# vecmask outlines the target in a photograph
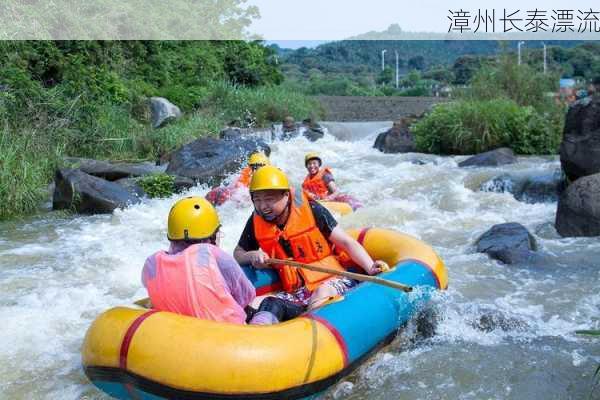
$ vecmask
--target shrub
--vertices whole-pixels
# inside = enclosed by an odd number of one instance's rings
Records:
[[[417,148],[424,151],[446,154],[472,154],[504,146],[511,147],[517,154],[556,154],[560,143],[564,120],[564,108],[554,103],[553,98],[547,95],[557,89],[558,76],[550,74],[546,75],[536,72],[526,65],[520,66],[504,54],[494,65],[488,63],[475,72],[470,87],[457,91],[459,101],[437,106],[432,113],[427,116],[415,126]]]
[[[173,194],[175,189],[174,184],[175,179],[173,176],[165,174],[153,174],[138,179],[138,183],[149,197],[154,198],[159,198],[168,197]]]
[[[32,130],[21,130],[17,132],[12,132],[5,128],[0,128],[0,187],[0,219],[34,212],[47,194],[46,186],[51,177],[60,155],[60,147],[44,141],[37,141],[35,136],[39,133]]]
[[[242,87],[226,82],[218,82],[210,86],[210,93],[204,106],[213,108],[216,114],[227,122],[235,120],[251,125],[263,126],[269,123],[281,121],[286,116],[292,116],[297,119],[303,119],[316,113],[323,114],[318,101],[301,94],[276,86],[265,86],[257,88]]]
[[[511,100],[497,99],[485,101],[459,101],[437,105],[430,114],[416,124],[413,128],[417,150],[441,154],[473,154],[505,146],[510,147],[519,154],[541,154],[556,153],[561,136],[554,130],[549,121],[543,118],[531,107],[521,107]]]

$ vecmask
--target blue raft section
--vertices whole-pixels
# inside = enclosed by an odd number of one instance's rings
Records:
[[[433,292],[439,289],[437,278],[428,266],[420,261],[412,260],[399,262],[391,271],[378,275],[378,277],[414,287],[413,292],[407,293],[400,290],[368,282],[363,283],[354,288],[345,295],[341,301],[335,301],[305,315],[313,317],[326,324],[340,335],[338,337],[344,344],[349,365],[360,359],[398,331],[413,315],[429,301]],[[273,269],[262,269],[258,270],[250,267],[244,267],[244,271],[260,293],[264,287],[276,287],[279,281],[277,274]]]

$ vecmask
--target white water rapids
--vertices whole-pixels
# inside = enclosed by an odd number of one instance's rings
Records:
[[[479,184],[505,172],[532,170],[543,172],[560,168],[557,158],[527,157],[512,165],[496,168],[458,168],[457,162],[465,158],[410,154],[383,154],[371,147],[380,125],[351,125],[328,123],[331,134],[314,144],[302,138],[272,144],[272,162],[288,172],[294,182],[304,178],[303,156],[308,151],[319,151],[327,165],[331,166],[339,187],[360,199],[366,207],[339,220],[344,227],[379,226],[403,231],[430,243],[443,258],[449,271],[449,290],[435,298],[439,321],[435,337],[416,341],[409,327],[399,338],[326,393],[325,398],[346,399],[575,399],[588,398],[593,371],[600,360],[600,342],[574,334],[575,329],[600,329],[600,240],[596,238],[560,238],[552,227],[557,203],[531,204],[516,201],[510,193],[478,192]],[[127,304],[146,295],[140,281],[140,272],[146,256],[166,246],[166,218],[171,204],[183,194],[168,199],[150,200],[107,216],[70,216],[52,211],[24,220],[0,223],[0,399],[102,399],[107,398],[88,383],[81,369],[80,348],[87,327],[98,314],[112,306]],[[533,233],[541,250],[550,256],[546,265],[510,267],[474,252],[474,241],[494,224],[519,221]],[[223,223],[225,249],[231,252],[251,211],[250,205],[232,201],[218,209]],[[491,315],[504,321],[478,330],[482,318]],[[205,195],[208,187],[196,187],[186,194]],[[409,162],[416,158],[427,162],[423,166]]]

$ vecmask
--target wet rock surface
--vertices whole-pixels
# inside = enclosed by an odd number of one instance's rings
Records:
[[[139,198],[120,185],[88,174],[80,170],[66,169],[61,169],[56,172],[55,185],[56,185],[53,196],[53,209],[72,209],[80,213],[92,214],[101,213],[110,213],[116,209],[140,202]]]
[[[555,225],[559,234],[565,237],[578,236],[600,236],[600,173],[588,176],[579,179],[567,187],[560,197],[558,203]]]
[[[191,179],[196,183],[208,184],[214,186],[219,185],[230,174],[240,169],[243,163],[252,152],[261,151],[268,155],[270,154],[270,148],[262,139],[252,138],[243,138],[235,140],[224,140],[209,138],[201,138],[185,145],[171,154],[170,161],[165,173]]]
[[[537,250],[537,245],[534,238],[524,226],[518,223],[513,222],[495,225],[478,239],[476,243],[477,252],[488,254],[492,258],[498,260],[506,264],[520,264],[532,262],[538,257]]]
[[[71,157],[64,158],[64,160],[67,167],[71,169],[78,169],[90,175],[111,181],[115,181],[124,178],[137,177],[165,172],[166,166],[158,166],[151,162],[131,163],[113,163],[106,161],[83,158]]]
[[[555,202],[563,188],[564,184],[564,178],[560,170],[543,172],[538,171],[514,173],[506,173],[495,177],[483,183],[480,187],[480,191],[488,192],[509,193],[513,194],[516,199],[523,202],[532,204],[537,203]]]
[[[562,167],[569,179],[573,181],[585,176],[600,173],[600,96],[592,96],[591,101],[574,104],[569,110],[566,117],[563,134],[563,138],[560,149],[560,157]]]
[[[387,131],[379,134],[376,139],[373,147],[385,153],[400,153],[415,152],[416,150],[413,134],[410,131],[409,126],[415,121],[416,117],[411,118],[407,117],[396,121],[393,123],[393,127]]]
[[[497,166],[515,163],[517,160],[512,150],[508,148],[500,148],[475,155],[457,164],[460,167],[468,167],[475,166],[473,167]]]

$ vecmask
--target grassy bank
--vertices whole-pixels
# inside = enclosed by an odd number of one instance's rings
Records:
[[[152,129],[147,121],[133,117],[134,110],[122,105],[108,104],[98,105],[95,111],[95,117],[86,129],[61,126],[56,124],[16,127],[5,123],[0,130],[0,219],[29,213],[35,210],[46,194],[46,186],[51,181],[55,169],[64,155],[117,160],[154,160],[183,144],[202,136],[215,136],[228,123],[234,120],[251,121],[258,126],[280,121],[289,114],[298,120],[319,113],[319,105],[313,100],[305,96],[292,93],[276,86],[269,86],[256,88],[238,87],[228,83],[220,82],[211,86],[202,102],[202,106],[188,113],[181,119],[159,129]]]
[[[318,104],[306,96],[296,94],[279,86],[282,76],[270,61],[271,53],[259,43],[233,42],[0,42],[0,160],[0,220],[33,212],[46,194],[46,188],[63,156],[75,156],[116,160],[153,160],[183,144],[201,136],[216,135],[230,121],[259,126],[282,120],[287,115],[302,119],[320,113]],[[160,129],[150,128],[148,96],[163,96],[182,108],[184,117]]]

